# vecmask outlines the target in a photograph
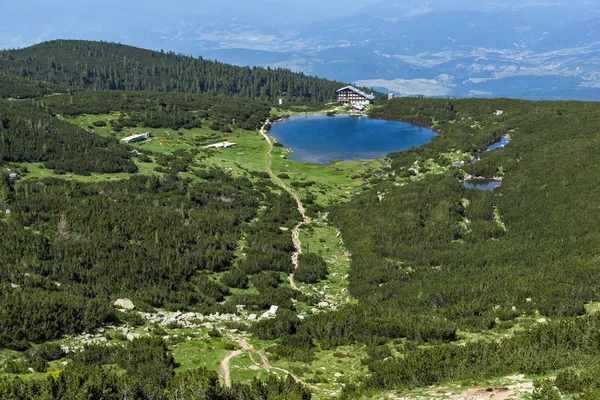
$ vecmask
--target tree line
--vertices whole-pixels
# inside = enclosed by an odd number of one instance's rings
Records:
[[[232,97],[243,97],[272,101],[283,96],[289,101],[324,102],[335,99],[335,91],[345,85],[341,83],[304,75],[280,68],[240,67],[169,52],[157,52],[114,43],[70,40],[54,40],[22,49],[0,51],[0,73],[56,84],[95,90],[119,90],[200,93]]]
[[[137,167],[133,161],[127,147],[119,144],[116,139],[101,137],[67,122],[57,119],[39,105],[28,101],[16,101],[0,100],[0,164],[12,162],[42,162],[47,168],[54,169],[58,172],[72,172],[83,175],[88,175],[92,172],[104,173],[125,172],[132,173],[137,171]]]

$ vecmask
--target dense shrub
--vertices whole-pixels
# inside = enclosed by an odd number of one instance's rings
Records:
[[[326,278],[328,273],[327,265],[323,258],[317,254],[311,253],[307,253],[299,255],[299,265],[295,272],[295,278],[301,282],[306,283],[315,283]]]

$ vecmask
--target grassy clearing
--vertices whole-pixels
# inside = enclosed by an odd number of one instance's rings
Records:
[[[22,174],[22,179],[32,179],[55,178],[85,182],[119,181],[130,178],[133,174],[123,173],[117,173],[105,174],[93,173],[88,176],[69,173],[65,174],[56,174],[53,170],[45,168],[42,163],[20,163],[19,167],[26,167],[29,172]],[[144,175],[163,175],[160,173],[153,170],[159,165],[154,162],[148,163],[144,163],[134,160],[138,168],[138,172],[135,174]]]
[[[272,169],[276,175],[285,174],[290,177],[285,179],[286,184],[294,189],[303,200],[312,195],[315,204],[326,206],[348,200],[369,185],[369,181],[384,173],[385,164],[383,159],[360,161],[339,161],[329,165],[316,165],[299,163],[286,158],[289,152],[281,147],[274,147]],[[294,187],[294,182],[301,185],[315,182],[308,187]]]
[[[533,316],[521,316],[512,321],[497,321],[497,326],[489,330],[477,332],[472,332],[457,330],[457,337],[460,339],[456,343],[460,345],[461,343],[485,340],[497,340],[513,336],[515,333],[527,330],[533,325],[546,323],[549,319],[538,313]]]
[[[351,262],[349,254],[337,229],[331,226],[323,219],[318,219],[305,228],[300,231],[300,237],[304,253],[312,252],[320,255],[325,259],[329,271],[328,278],[315,284],[305,284],[298,282],[295,283],[301,291],[308,293],[314,294],[324,299],[331,304],[340,305],[357,302],[356,300],[350,297],[347,290],[348,284],[347,280]]]
[[[600,302],[591,302],[584,305],[587,314],[592,314],[596,313],[600,311]]]
[[[283,369],[288,371],[304,381],[308,384],[318,387],[322,391],[314,391],[315,398],[331,398],[333,393],[339,393],[343,385],[355,381],[359,377],[367,373],[367,369],[360,361],[364,352],[364,348],[357,346],[343,346],[333,350],[321,351],[317,353],[315,358],[309,365],[299,362],[291,362],[282,359],[270,362],[274,367]]]
[[[268,148],[267,144],[262,137],[256,132],[236,131],[225,138],[237,144],[235,148],[211,150],[208,158],[201,160],[203,164],[222,168],[229,171],[236,176],[248,176],[250,172],[266,172],[267,164],[267,152]]]
[[[197,339],[187,340],[178,344],[170,346],[171,351],[178,366],[176,371],[184,371],[204,367],[210,370],[219,371],[221,361],[231,350],[225,348],[226,343],[234,344],[226,339],[216,338]]]
[[[132,146],[141,149],[145,149],[154,152],[160,152],[164,153],[171,152],[182,149],[188,149],[202,146],[220,141],[227,140],[227,134],[205,128],[184,129],[176,130],[165,128],[128,127],[119,132],[112,131],[111,126],[111,121],[119,117],[120,113],[114,113],[102,115],[84,115],[71,118],[62,118],[84,129],[94,132],[102,136],[111,137],[119,139],[132,135],[152,131],[152,137],[148,140],[132,144]],[[100,127],[92,125],[99,121],[105,122],[108,126]],[[210,121],[204,123],[204,125],[210,125]]]
[[[233,382],[250,382],[255,378],[264,379],[268,376],[268,372],[261,367],[256,365],[255,362],[260,362],[259,358],[256,354],[252,354],[254,361],[251,359],[249,354],[245,352],[230,361],[230,374]]]

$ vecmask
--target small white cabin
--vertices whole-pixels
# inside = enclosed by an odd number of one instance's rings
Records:
[[[129,144],[146,140],[151,137],[151,132],[144,132],[146,133],[133,135],[121,139],[121,141]]]

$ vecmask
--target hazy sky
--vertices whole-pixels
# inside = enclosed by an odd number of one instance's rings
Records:
[[[205,37],[210,30],[227,32],[231,23],[259,31],[261,35],[279,35],[286,30],[292,31],[300,29],[311,22],[354,14],[366,8],[407,12],[440,11],[456,8],[471,8],[476,7],[489,8],[515,7],[530,3],[551,5],[565,2],[575,8],[584,4],[597,4],[599,0],[301,0],[177,0],[173,1],[155,0],[95,0],[0,0],[0,48],[25,47],[42,41],[60,38],[115,41],[150,48],[158,48],[170,44],[160,38],[172,39],[184,31],[188,34],[200,29]],[[231,36],[239,33],[231,29]]]
[[[285,25],[291,28],[295,25],[348,14],[382,0],[304,0],[300,2],[293,0],[199,0],[178,0],[174,1],[154,0],[106,0],[100,1],[78,0],[0,0],[0,13],[2,20],[0,27],[0,48],[27,46],[42,41],[60,38],[79,39],[101,39],[149,46],[150,42],[144,43],[141,39],[150,31],[175,31],[178,25],[194,23],[213,23],[217,20],[228,19],[243,19],[245,23],[270,24],[277,26]],[[146,31],[145,35],[141,34],[141,30]]]

